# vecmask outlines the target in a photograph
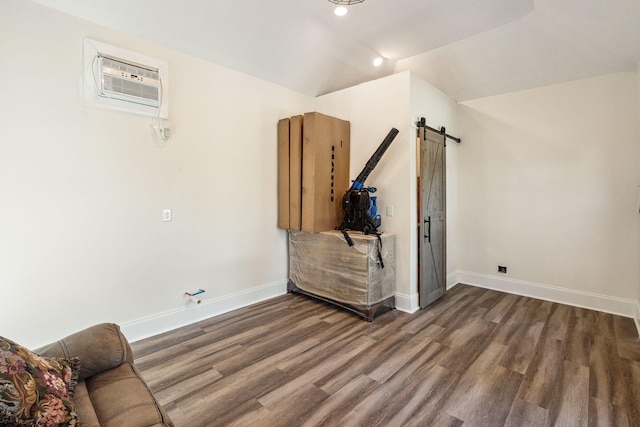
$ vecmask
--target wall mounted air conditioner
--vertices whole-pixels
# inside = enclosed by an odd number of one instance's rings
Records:
[[[162,87],[158,69],[149,66],[134,64],[119,58],[115,58],[100,54],[97,59],[98,65],[98,78],[99,90],[98,94],[101,96],[154,107],[159,107],[161,103]]]
[[[164,61],[111,45],[95,40],[84,38],[84,81],[82,93],[85,105],[117,110],[164,119],[168,119],[168,105],[169,83],[168,64]]]

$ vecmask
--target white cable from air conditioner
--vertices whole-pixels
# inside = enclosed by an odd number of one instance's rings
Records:
[[[152,128],[156,137],[163,142],[156,141],[156,145],[161,148],[165,147],[170,136],[170,128],[166,128],[160,125],[160,117],[164,94],[164,90],[161,77],[162,76],[158,75],[160,84],[160,96],[159,105],[156,113],[152,119]]]

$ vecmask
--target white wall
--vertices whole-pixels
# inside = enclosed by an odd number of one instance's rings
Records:
[[[284,292],[287,274],[286,232],[276,229],[276,124],[279,119],[311,109],[314,99],[144,41],[85,22],[30,2],[7,0],[0,5],[0,130],[0,289],[3,303],[0,312],[1,334],[33,347],[100,321],[120,322],[132,340]],[[164,148],[159,148],[151,137],[150,118],[82,106],[79,91],[82,74],[82,40],[86,36],[169,62],[170,72],[170,125],[173,135]],[[201,306],[189,306],[182,294],[201,288],[206,289]],[[163,208],[173,209],[173,221],[165,223],[161,220]]]
[[[571,303],[629,315],[631,304],[638,296],[638,173],[638,76],[633,73],[622,73],[465,102],[460,110],[464,141],[458,151],[459,175],[458,190],[460,279],[493,287]],[[508,275],[497,274],[497,265],[508,266]]]
[[[417,260],[417,230],[416,141],[415,123],[419,116],[427,116],[430,125],[445,126],[453,132],[456,128],[455,117],[457,106],[450,98],[409,71],[319,97],[316,106],[320,111],[352,122],[351,178],[355,178],[392,127],[401,131],[365,183],[377,187],[378,204],[382,217],[382,231],[394,233],[396,237],[396,304],[399,309],[412,312],[418,309]],[[448,179],[455,191],[455,150],[448,160]],[[455,206],[456,197],[454,193],[448,202],[450,209],[450,230],[454,230]],[[394,217],[386,216],[386,205],[394,205]],[[449,254],[451,265],[455,265],[455,255]],[[455,243],[448,246],[451,251],[455,250]],[[455,236],[455,231],[451,231],[450,236]]]

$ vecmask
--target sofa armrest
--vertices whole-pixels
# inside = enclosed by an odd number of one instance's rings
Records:
[[[102,323],[72,334],[58,341],[34,350],[39,355],[47,357],[79,357],[81,365],[78,381],[81,381],[96,374],[116,367],[126,362],[133,363],[133,354],[129,343],[117,324],[110,323]]]
[[[124,427],[174,426],[168,414],[159,403],[135,366],[130,363],[124,363],[117,367],[90,377],[84,383],[92,405],[91,410],[99,421],[99,427]],[[85,422],[78,406],[78,416],[81,421]]]

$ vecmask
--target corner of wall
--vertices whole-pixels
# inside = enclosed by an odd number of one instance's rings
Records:
[[[419,301],[418,294],[416,293],[409,295],[404,294],[396,292],[394,295],[395,297],[395,301],[396,309],[403,312],[409,313],[413,313],[419,310]]]

